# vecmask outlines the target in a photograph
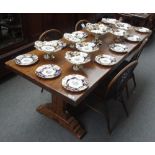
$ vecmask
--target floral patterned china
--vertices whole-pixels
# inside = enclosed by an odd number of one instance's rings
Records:
[[[110,44],[109,47],[112,51],[119,53],[125,53],[129,50],[128,49],[127,45],[123,44],[115,43],[114,44]]]
[[[95,60],[98,64],[106,66],[110,66],[116,64],[117,62],[116,58],[110,55],[107,55],[103,54],[101,55],[97,55],[95,58]]]
[[[65,89],[70,91],[73,92],[79,92],[84,90],[88,88],[88,82],[87,78],[81,75],[77,74],[74,74],[66,76],[62,79],[62,85]]]
[[[61,51],[59,50],[63,50],[61,49],[66,46],[66,43],[62,42],[64,41],[58,40],[55,40],[51,41],[36,41],[35,44],[35,48],[41,51],[43,51],[47,54],[43,56],[45,57],[43,58],[48,59],[54,58],[54,57],[53,53],[56,52]]]
[[[96,43],[92,41],[93,42],[86,42],[76,43],[76,48],[80,51],[88,53],[94,52],[98,50],[99,50],[99,45]]]
[[[106,24],[115,24],[119,21],[117,19],[111,18],[102,18],[101,22],[105,23]]]
[[[16,64],[19,65],[24,66],[28,66],[33,64],[37,62],[38,60],[38,56],[33,54],[22,54],[24,55],[20,55],[18,56],[14,59]]]
[[[126,23],[118,22],[118,24],[117,22],[115,26],[120,29],[128,30],[132,28],[132,26],[130,24]]]
[[[141,33],[149,33],[150,31],[150,29],[143,27],[135,27],[135,30]]]
[[[93,24],[91,23],[87,23],[86,26],[86,30],[94,34],[98,34],[101,35],[106,33],[110,30],[109,29],[106,25],[97,23]]]
[[[61,73],[61,69],[58,65],[52,64],[46,64],[41,66],[40,66],[36,69],[35,74],[39,77],[45,79],[49,79],[54,78],[60,75]]]
[[[132,34],[129,34],[124,37],[129,41],[136,42],[142,41],[142,38],[141,40],[140,36]]]
[[[114,35],[119,37],[124,36],[127,34],[127,31],[122,29],[113,29],[112,31],[112,35],[113,33]]]
[[[84,41],[88,35],[86,32],[80,31],[74,31],[76,32],[69,33],[65,33],[64,36],[65,39],[71,42],[75,42],[73,43]]]
[[[87,63],[91,60],[89,55],[87,53],[76,51],[67,51],[65,55],[65,59],[71,63],[73,64],[73,70],[77,71],[78,70],[80,69],[80,65]]]

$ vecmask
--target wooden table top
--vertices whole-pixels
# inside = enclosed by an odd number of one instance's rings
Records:
[[[98,64],[92,60],[92,61],[87,64],[83,65],[83,67],[81,71],[74,71],[72,68],[73,65],[66,61],[64,57],[66,51],[71,50],[71,49],[67,47],[60,51],[56,53],[55,54],[56,58],[53,60],[46,60],[43,58],[44,52],[38,51],[39,50],[35,50],[28,52],[35,54],[39,57],[39,61],[35,64],[31,66],[25,66],[27,67],[16,65],[14,61],[14,60],[7,61],[6,64],[7,67],[31,81],[36,84],[52,93],[56,93],[57,95],[61,97],[68,102],[76,105],[78,103],[88,95],[105,77],[112,69],[117,66],[117,64],[111,67],[105,67]],[[86,90],[82,92],[78,93],[73,93],[64,89],[61,84],[61,80],[67,75],[69,75],[70,74],[79,74],[83,75],[87,77],[89,82],[89,88]],[[114,43],[113,35],[109,33],[104,36],[102,36],[103,45],[101,46],[100,50],[94,53],[93,54],[93,59],[96,55],[101,54],[109,54],[116,57],[119,63],[120,62],[126,58],[131,52],[131,51],[137,47],[139,43],[134,43],[127,41],[125,41],[128,47],[130,52],[123,54],[118,54],[114,52],[110,51],[109,46],[110,43]],[[44,64],[52,64],[56,64],[60,66],[62,70],[62,72],[60,76],[54,79],[42,79],[36,76],[35,73],[36,68]],[[146,34],[142,34],[138,33],[143,39],[148,35]]]

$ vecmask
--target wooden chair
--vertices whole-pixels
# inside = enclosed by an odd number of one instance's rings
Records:
[[[50,41],[54,39],[58,39],[62,38],[63,35],[60,30],[56,29],[51,29],[49,30],[48,30],[44,32],[39,36],[39,40],[42,41]],[[41,94],[43,91],[43,87],[41,90]]]
[[[48,30],[44,32],[39,36],[39,40],[42,41],[50,41],[54,39],[58,39],[62,38],[63,35],[60,30],[56,29],[51,29],[49,30]]]
[[[124,62],[119,66],[118,70],[120,70],[130,63],[136,60],[138,61],[141,54],[144,48],[144,47],[146,44],[148,40],[148,37],[144,39],[137,49],[135,49],[135,51],[132,52],[134,53],[132,56],[129,60],[122,61]],[[134,88],[136,87],[136,81],[134,73],[132,74],[131,75],[129,79],[129,80],[132,79],[133,80]],[[126,82],[126,89],[127,97],[129,97],[129,95],[128,86]]]
[[[125,88],[126,84],[133,73],[134,70],[138,63],[138,61],[136,60],[130,63],[119,72],[118,73],[110,82],[107,87],[106,91],[105,92],[101,90],[103,88],[100,88],[99,93],[97,92],[93,92],[97,98],[95,98],[95,100],[97,99],[102,103],[104,104],[105,108],[104,107],[105,111],[104,114],[106,119],[108,131],[109,131],[109,134],[111,134],[112,130],[110,126],[110,121],[109,112],[108,108],[107,103],[108,100],[113,99],[117,101],[121,102],[121,103],[126,114],[128,117],[128,111],[124,101],[123,94],[123,92]],[[88,107],[94,111],[99,112],[97,113],[103,114],[100,110],[96,108],[96,103],[95,101],[95,105],[87,104]],[[98,92],[98,89],[97,90]]]
[[[83,20],[80,20],[76,23],[75,28],[75,32],[76,30],[77,32],[80,25],[83,29],[86,23],[89,23],[89,21],[85,19],[81,19]]]

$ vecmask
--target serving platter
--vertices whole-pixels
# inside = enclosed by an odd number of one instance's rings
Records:
[[[71,63],[77,65],[79,65],[87,63],[91,60],[88,54],[83,52],[75,51],[67,51],[65,55],[65,59],[69,61]]]
[[[51,59],[55,58],[53,54],[54,53],[59,51],[66,46],[66,43],[61,40],[54,40],[50,41],[35,41],[35,48],[40,51],[42,51],[46,53],[44,56],[45,59]]]
[[[118,22],[118,24],[117,22],[115,26],[120,29],[126,30],[130,30],[132,27],[130,24],[126,23]]]
[[[95,52],[95,51],[99,50],[99,45],[97,43],[90,41],[92,42],[84,42],[76,43],[76,47],[79,51],[89,53]]]
[[[55,52],[59,51],[64,47],[66,46],[66,42],[65,44],[62,40],[54,40],[50,41],[36,41],[35,44],[36,49],[41,50],[39,51],[51,52]]]
[[[78,51],[67,51],[65,55],[65,59],[72,64],[73,64],[73,70],[76,71],[80,70],[83,64],[85,64],[89,62],[90,62],[91,59],[89,55],[86,53]]]
[[[90,33],[102,35],[108,32],[109,32],[109,27],[103,24],[97,23],[91,24],[93,23],[87,23],[86,26],[86,30],[90,32]]]
[[[112,44],[110,44],[109,47],[112,51],[119,53],[124,53],[128,52],[128,48],[126,44],[116,43]]]
[[[76,32],[68,33],[64,33],[64,37],[67,41],[74,42],[74,43],[84,41],[88,35],[86,32],[80,31],[74,31]]]
[[[72,75],[65,76],[62,80],[62,85],[65,89],[70,91],[73,92],[80,92],[88,88],[89,84],[88,83],[88,79],[84,76],[77,74],[70,74]]]
[[[39,77],[45,79],[51,79],[56,77],[60,75],[61,73],[61,69],[58,65],[52,64],[46,64],[41,66],[40,66],[36,69],[35,74]]]
[[[116,58],[110,55],[102,54],[101,55],[97,55],[95,58],[95,60],[98,64],[106,66],[111,66],[117,63],[117,62]]]
[[[113,34],[116,36],[120,36],[118,37],[125,36],[127,33],[127,31],[122,29],[113,29],[112,31],[112,35]]]
[[[38,61],[38,56],[33,54],[22,54],[24,55],[20,55],[18,56],[14,59],[16,64],[22,66],[28,66],[34,64]]]

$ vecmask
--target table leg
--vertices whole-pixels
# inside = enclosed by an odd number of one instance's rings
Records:
[[[66,111],[65,106],[66,105],[65,102],[63,102],[62,98],[54,94],[52,94],[52,103],[48,103],[43,105],[40,105],[37,109],[37,111],[46,116],[49,118],[53,119],[58,122],[58,123],[72,132],[76,137],[80,139],[81,138],[85,135],[86,131],[87,130],[83,129],[78,121]]]

